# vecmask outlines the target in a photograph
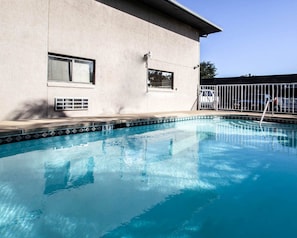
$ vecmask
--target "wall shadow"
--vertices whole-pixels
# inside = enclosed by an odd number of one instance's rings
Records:
[[[49,105],[46,100],[38,100],[38,102],[27,102],[21,105],[14,111],[9,115],[7,119],[10,120],[20,120],[35,119],[50,118],[54,118],[67,117],[66,113],[61,111],[55,111],[54,109],[54,105]]]

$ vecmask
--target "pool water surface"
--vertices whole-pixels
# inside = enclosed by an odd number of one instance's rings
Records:
[[[213,119],[202,119],[119,129],[115,130],[64,136],[0,145],[0,238],[51,237],[203,237],[237,238],[258,237],[297,237],[297,125],[263,123],[260,127],[258,122],[239,120],[231,120],[213,117]]]

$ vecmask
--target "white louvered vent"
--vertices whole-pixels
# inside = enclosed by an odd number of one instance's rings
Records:
[[[55,100],[55,110],[58,111],[62,111],[66,110],[70,111],[83,110],[88,110],[88,98],[82,97],[56,97]]]

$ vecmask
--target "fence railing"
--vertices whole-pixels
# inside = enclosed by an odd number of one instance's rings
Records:
[[[297,114],[297,83],[283,83],[281,84],[252,84],[218,85],[201,85],[198,91],[198,109],[231,110],[238,111],[263,112],[265,106],[269,100],[268,112],[275,113]]]

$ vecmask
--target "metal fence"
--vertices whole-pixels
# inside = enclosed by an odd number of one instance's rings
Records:
[[[228,110],[237,111],[263,112],[266,105],[269,101],[268,111],[272,113],[278,113],[297,114],[297,83],[283,83],[281,84],[246,84],[224,85],[201,85],[198,91],[198,109]]]

